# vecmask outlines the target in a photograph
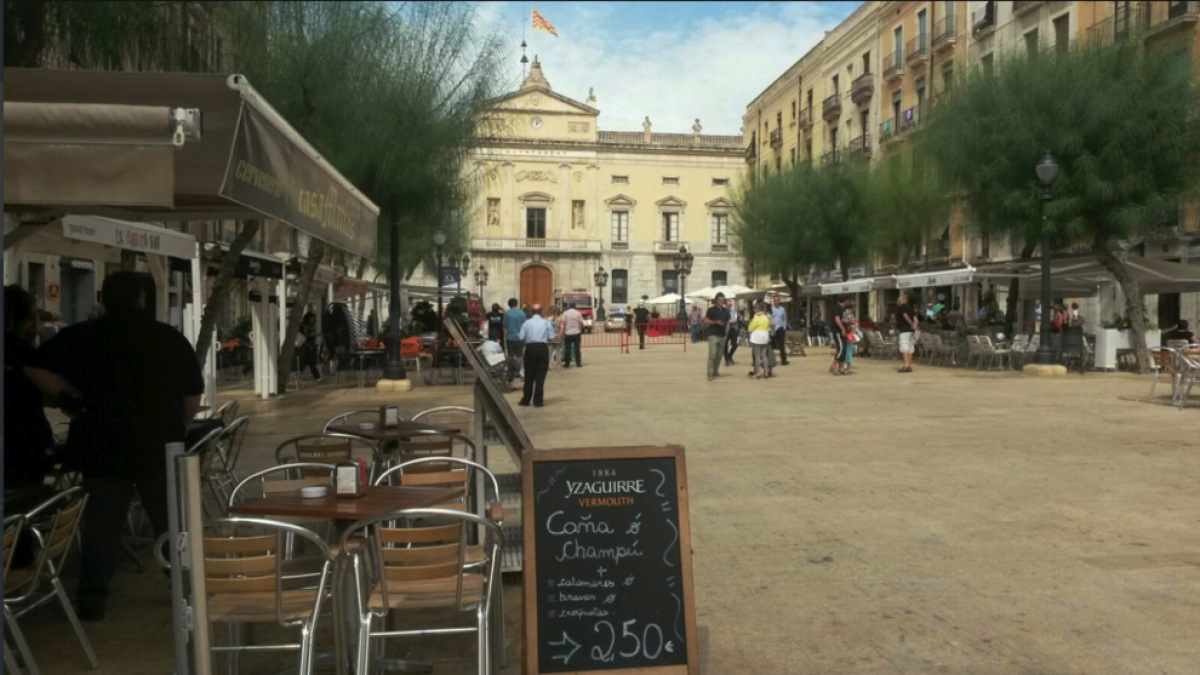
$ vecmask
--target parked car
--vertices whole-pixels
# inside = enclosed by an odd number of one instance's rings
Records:
[[[605,332],[619,332],[625,329],[627,316],[623,313],[614,313],[609,315],[605,323]]]

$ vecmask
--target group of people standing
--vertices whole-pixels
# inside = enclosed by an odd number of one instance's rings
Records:
[[[543,407],[545,379],[551,364],[551,348],[561,334],[563,347],[562,362],[569,369],[573,358],[576,367],[582,368],[582,337],[586,320],[573,302],[561,315],[543,316],[543,308],[537,303],[520,310],[516,297],[508,301],[509,310],[501,312],[500,305],[494,303],[487,317],[488,339],[481,349],[485,356],[494,356],[497,348],[487,344],[501,345],[507,355],[508,383],[510,391],[512,381],[520,377],[524,379],[523,395],[518,405]]]
[[[723,361],[726,366],[736,365],[733,357],[737,349],[740,332],[736,305],[721,293],[717,293],[706,313],[696,321],[700,309],[694,304],[688,318],[694,339],[702,331],[708,343],[707,376],[710,382],[722,376],[719,371]],[[775,357],[774,350],[779,349],[779,365],[788,365],[785,340],[787,324],[787,316],[779,295],[774,295],[769,310],[765,302],[760,301],[754,305],[755,313],[747,324],[748,338],[752,348],[754,369],[749,372],[750,377],[765,378],[774,377]]]

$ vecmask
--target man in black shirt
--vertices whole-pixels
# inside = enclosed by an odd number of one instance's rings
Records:
[[[135,487],[157,536],[168,530],[165,444],[184,441],[187,427],[198,411],[204,383],[194,350],[185,337],[169,325],[154,320],[144,309],[144,290],[138,275],[121,271],[106,278],[102,293],[106,312],[102,318],[66,328],[42,348],[40,368],[62,378],[82,392],[85,410],[72,420],[65,454],[68,462],[83,472],[83,486],[90,496],[82,532],[82,555],[84,559],[77,594],[80,618],[102,620],[110,584],[118,563],[120,535]]]
[[[724,356],[724,350],[727,331],[730,318],[729,312],[725,307],[725,297],[723,293],[718,293],[714,299],[713,304],[708,310],[704,319],[705,333],[709,348],[707,363],[707,373],[709,382],[720,376],[719,369]]]
[[[912,360],[915,347],[914,342],[917,321],[908,303],[907,297],[902,294],[896,309],[895,320],[896,329],[898,334],[899,350],[903,357],[904,365],[899,372],[904,373],[912,372]]]
[[[849,370],[846,366],[848,327],[844,322],[845,310],[850,299],[843,297],[835,303],[831,312],[830,328],[831,336],[835,350],[834,359],[830,367],[831,373],[839,375],[847,374]]]
[[[645,307],[645,303],[641,302],[638,307],[634,310],[634,321],[639,337],[640,349],[645,349],[645,337],[648,324],[650,320],[650,311]]]
[[[1185,340],[1191,343],[1195,342],[1194,334],[1189,329],[1188,321],[1180,320],[1174,328],[1164,332],[1162,338],[1164,343],[1171,340]]]

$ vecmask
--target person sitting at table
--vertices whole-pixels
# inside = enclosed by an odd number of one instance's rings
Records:
[[[483,358],[490,378],[501,390],[506,392],[514,390],[509,379],[509,367],[504,348],[500,345],[501,330],[490,330],[487,338],[475,349]]]
[[[1196,342],[1194,334],[1189,329],[1189,323],[1185,320],[1180,320],[1174,327],[1164,332],[1162,336],[1163,343],[1173,340],[1186,340],[1190,345]]]

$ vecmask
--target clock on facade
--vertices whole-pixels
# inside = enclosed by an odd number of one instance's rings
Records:
[[[530,120],[530,125],[532,130],[536,132],[541,130],[543,123],[541,117],[532,117]]]

